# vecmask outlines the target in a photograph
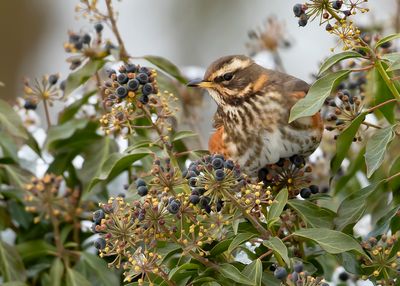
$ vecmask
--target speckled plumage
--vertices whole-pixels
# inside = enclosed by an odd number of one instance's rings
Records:
[[[323,125],[319,113],[311,117],[301,118],[289,124],[288,120],[291,107],[308,92],[308,84],[303,81],[288,75],[264,68],[254,63],[250,58],[243,56],[228,56],[215,61],[208,69],[203,80],[203,85],[218,104],[218,108],[214,118],[214,125],[216,131],[209,140],[209,148],[211,153],[222,153],[240,164],[246,173],[250,175],[256,174],[259,169],[269,164],[275,163],[281,158],[286,158],[296,155],[308,156],[317,148],[321,140],[323,129]],[[234,75],[230,81],[223,80],[224,74]]]

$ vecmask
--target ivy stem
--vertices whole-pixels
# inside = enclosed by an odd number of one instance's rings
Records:
[[[262,235],[264,239],[268,239],[270,237],[270,233],[252,216],[246,212],[241,205],[232,194],[229,193],[229,191],[223,190],[222,191],[226,197],[228,197],[233,204],[240,210],[245,218],[249,220],[252,225],[256,228],[258,232]]]
[[[385,105],[393,102],[397,102],[397,99],[392,99],[388,100],[377,105],[370,108],[365,112],[370,113],[376,110],[377,109],[378,109]]]
[[[368,122],[362,122],[362,124],[367,126],[370,127],[377,129],[381,129],[382,127],[379,126]]]
[[[47,121],[47,125],[49,129],[51,126],[51,122],[49,110],[47,100],[45,99],[43,99],[44,108],[45,112],[46,119]]]
[[[393,95],[396,99],[398,101],[400,101],[400,94],[398,90],[396,88],[393,82],[388,75],[385,70],[380,60],[376,60],[375,63],[375,67],[378,71],[382,77],[385,82],[387,86],[391,91]]]
[[[105,1],[107,8],[108,13],[108,17],[111,23],[111,28],[117,40],[119,46],[120,52],[119,50],[120,59],[125,62],[129,59],[129,56],[127,52],[123,41],[118,28],[115,18],[115,16],[112,5],[111,0],[105,0]]]
[[[399,176],[400,176],[400,172],[397,173],[385,179],[386,183],[387,182]]]

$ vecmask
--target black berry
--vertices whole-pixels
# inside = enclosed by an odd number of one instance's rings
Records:
[[[308,187],[310,188],[308,189],[310,189],[312,194],[317,194],[319,191],[319,187],[316,185],[312,185]]]
[[[124,87],[124,86],[120,86],[116,89],[116,93],[118,97],[122,99],[126,97],[128,95],[128,91],[127,88]]]
[[[123,84],[127,83],[129,79],[127,75],[124,73],[120,73],[117,77],[117,81],[121,84]]]
[[[133,64],[127,64],[125,67],[127,72],[130,73],[135,73],[137,70],[137,66]]]
[[[188,181],[189,185],[192,187],[196,187],[197,183],[197,178],[195,177],[191,177]]]
[[[35,110],[37,107],[37,105],[30,101],[25,101],[24,106],[25,109],[30,110]]]
[[[97,23],[94,27],[96,32],[99,33],[101,33],[104,27],[103,26],[101,23]]]
[[[59,78],[60,77],[56,74],[53,74],[49,76],[48,81],[50,85],[52,85],[56,84]]]
[[[293,7],[293,12],[295,16],[296,17],[300,17],[304,12],[302,5],[303,6],[302,4],[295,4]]]
[[[82,42],[85,44],[90,44],[91,40],[91,36],[88,34],[84,34],[82,38]]]
[[[225,173],[223,169],[217,169],[215,173],[215,177],[217,181],[222,181],[225,177]]]
[[[302,14],[301,16],[300,14],[299,20],[298,22],[299,26],[303,27],[307,25],[308,21],[308,16],[306,14]]]
[[[136,187],[145,186],[146,186],[146,183],[143,179],[139,178],[138,178],[135,183],[136,185]]]
[[[304,268],[302,263],[296,263],[294,266],[294,271],[298,273],[302,272]]]
[[[140,84],[138,80],[136,79],[131,79],[127,84],[128,89],[132,91],[136,91],[138,88]]]
[[[387,42],[386,42],[380,45],[380,47],[386,49],[391,47],[392,43],[389,41]]]
[[[333,1],[332,3],[332,7],[337,10],[341,9],[343,2],[342,0],[336,0],[338,1]]]
[[[178,213],[181,203],[180,205],[180,201],[176,200],[172,200],[169,204],[167,208],[170,213],[174,214]]]
[[[282,267],[278,267],[274,272],[275,279],[276,278],[280,280],[282,280],[286,278],[287,276],[287,271],[286,269]]]
[[[99,224],[101,221],[105,216],[104,211],[102,210],[98,210],[94,212],[93,215],[93,221],[97,224]]]
[[[350,278],[348,273],[346,272],[341,272],[338,277],[339,279],[340,280],[344,282],[345,282]]]
[[[302,168],[305,163],[305,162],[304,158],[298,155],[295,155],[291,157],[290,160],[295,166],[299,168],[300,168],[301,166]]]
[[[146,95],[141,95],[139,99],[139,101],[143,104],[147,104],[149,101],[149,97]]]
[[[146,196],[148,192],[148,190],[147,186],[139,186],[137,189],[138,194],[141,196]]]
[[[152,74],[151,73],[150,69],[149,69],[146,67],[140,67],[138,71],[140,73],[144,73],[148,75]]]
[[[154,90],[152,85],[149,83],[147,83],[143,85],[142,90],[143,95],[148,95],[154,92],[152,91]]]
[[[99,249],[100,250],[104,249],[106,245],[106,242],[104,238],[99,238],[95,240],[94,243],[95,248]]]
[[[219,169],[223,168],[224,164],[224,161],[220,158],[216,158],[212,160],[212,165],[214,169]]]
[[[199,203],[200,201],[200,197],[197,195],[193,194],[189,197],[189,201],[193,204],[195,205]]]
[[[300,196],[305,199],[311,198],[310,197],[312,193],[310,189],[308,188],[303,188],[300,192]]]
[[[139,73],[136,78],[137,78],[140,83],[143,84],[147,83],[149,79],[148,75],[145,73]]]
[[[224,165],[226,166],[224,167],[228,169],[231,170],[233,169],[235,165],[233,161],[231,160],[226,160]]]

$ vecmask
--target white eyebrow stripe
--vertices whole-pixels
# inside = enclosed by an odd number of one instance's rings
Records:
[[[245,68],[251,65],[251,63],[252,63],[250,59],[247,59],[243,60],[238,58],[234,58],[229,64],[225,65],[219,70],[215,73],[214,78],[224,75],[226,73],[232,72],[237,70],[240,68]]]

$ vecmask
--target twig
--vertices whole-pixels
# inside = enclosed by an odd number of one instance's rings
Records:
[[[119,51],[120,57],[120,59],[125,62],[126,62],[129,58],[130,57],[126,51],[126,49],[123,41],[118,28],[114,15],[115,15],[113,9],[112,5],[111,0],[105,0],[105,1],[107,8],[108,13],[108,17],[111,23],[111,28],[117,40],[119,46],[120,52]]]
[[[47,100],[45,99],[43,99],[43,101],[45,113],[46,118],[48,127],[49,129],[51,126],[51,121],[48,107]]]
[[[362,122],[362,124],[368,126],[368,127],[372,127],[377,129],[381,129],[383,128],[379,126],[368,122]]]
[[[368,113],[370,113],[376,110],[377,109],[378,109],[385,105],[393,102],[397,102],[397,99],[392,99],[388,100],[377,105],[368,109],[367,112]]]

